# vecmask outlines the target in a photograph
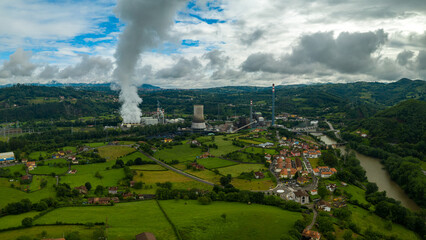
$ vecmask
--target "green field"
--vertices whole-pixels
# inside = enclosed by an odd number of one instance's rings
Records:
[[[179,145],[175,146],[171,149],[166,148],[159,151],[155,152],[154,157],[158,159],[166,162],[170,162],[173,160],[177,160],[181,162],[185,162],[192,161],[198,156],[202,154],[201,149],[199,148],[191,148],[189,144],[184,143],[183,145]]]
[[[224,175],[231,174],[233,178],[234,177],[238,177],[242,172],[244,172],[258,171],[262,169],[264,170],[268,170],[267,169],[263,164],[240,164],[238,165],[232,166],[218,169],[220,173]]]
[[[102,147],[99,147],[98,150],[99,151],[99,155],[104,158],[108,160],[107,161],[115,160],[120,157],[124,156],[128,154],[136,151],[135,149],[130,147],[124,146],[106,146]]]
[[[213,172],[209,170],[205,170],[199,171],[195,170],[195,171],[191,169],[186,169],[185,172],[200,178],[210,182],[212,183],[219,184],[220,182],[220,177],[223,177],[220,175],[218,175]]]
[[[169,217],[176,226],[184,239],[211,240],[219,239],[224,240],[244,239],[248,240],[253,239],[280,239],[281,236],[287,235],[296,220],[301,218],[301,214],[282,210],[275,207],[254,204],[250,205],[240,203],[218,202],[214,202],[210,205],[201,205],[196,201],[187,201],[187,205],[183,200],[176,201],[172,200],[160,201],[160,203]],[[226,223],[220,216],[225,213],[226,215]]]
[[[310,158],[308,159],[311,164],[312,169],[313,168],[317,168],[318,167],[318,163],[319,159],[317,158]]]
[[[385,230],[386,220],[383,219],[376,215],[371,213],[368,211],[356,206],[348,204],[349,209],[352,213],[352,218],[353,222],[357,224],[362,230],[363,233],[368,227],[372,227],[374,231],[380,232],[386,235],[397,235],[401,239],[405,239],[409,240],[416,239],[420,239],[420,237],[415,234],[411,231],[398,224],[392,224],[392,231]]]
[[[249,180],[234,178],[232,179],[231,184],[235,187],[241,190],[268,190],[273,188],[277,185],[268,177],[263,178],[265,179],[255,179]]]
[[[130,167],[131,169],[140,170],[157,171],[164,171],[168,170],[160,165],[156,164],[146,164],[144,165],[134,165]]]
[[[18,164],[20,165],[16,165],[8,167],[2,168],[5,169],[9,169],[11,174],[14,174],[16,172],[20,173],[21,175],[25,175],[26,173],[25,169],[26,169],[25,165],[23,164]]]
[[[36,239],[41,239],[41,233],[45,230],[47,234],[46,238],[61,238],[71,232],[78,231],[82,240],[92,239],[93,231],[97,228],[92,228],[90,229],[84,226],[37,226],[33,227],[24,229],[0,232],[0,239],[9,240],[14,240],[22,236],[27,236],[31,239],[35,238]]]
[[[222,156],[234,151],[240,149],[239,147],[232,145],[232,139],[228,136],[228,140],[224,140],[224,138],[227,138],[227,136],[215,136],[215,143],[218,147],[218,149],[213,149],[215,148],[210,149],[210,153],[214,156]]]
[[[301,218],[301,214],[287,211],[274,207],[254,204],[250,205],[240,203],[220,202],[214,202],[210,205],[201,205],[195,200],[185,201],[168,200],[159,202],[184,239],[210,240],[217,239],[254,239],[279,239],[288,233],[296,220]],[[157,205],[155,201],[139,201],[141,202],[121,203],[111,206],[73,207],[60,208],[48,213],[35,221],[35,224],[50,224],[59,221],[70,223],[104,222],[108,217],[108,239],[133,239],[136,234],[143,232],[152,232],[160,240],[176,239],[170,225]],[[49,233],[54,231],[48,227],[33,227],[33,228],[16,231],[13,236],[29,234],[37,228],[38,233],[45,229]],[[224,212],[226,216],[226,222],[220,217]]]
[[[55,197],[56,195],[53,188],[54,183],[53,178],[49,178],[49,181],[46,187],[40,190],[29,193],[24,192],[20,190],[10,187],[10,184],[7,179],[0,178],[0,182],[3,184],[0,184],[0,208],[2,208],[8,204],[12,202],[16,202],[26,198],[30,199],[33,203],[37,202],[44,198],[51,197]],[[15,186],[20,184],[15,182]]]
[[[69,150],[73,152],[74,154],[77,150],[77,148],[72,146],[66,146],[68,147],[63,147],[62,150],[64,151],[68,151]]]
[[[66,176],[60,176],[60,182],[69,184],[71,187],[75,187],[83,185],[87,182],[90,182],[92,186],[102,185],[103,186],[116,186],[121,179],[124,178],[124,173],[123,169],[115,169],[105,170],[106,167],[110,167],[113,162],[109,162],[105,163],[101,163],[84,165],[76,165],[71,168],[77,170],[77,174],[66,174]],[[98,170],[102,177],[104,178],[100,179],[95,177],[95,174]]]
[[[140,152],[135,152],[133,153],[120,158],[121,159],[126,163],[127,161],[132,160],[134,161],[136,158],[140,158],[144,161],[154,162],[153,163],[155,162],[153,161],[149,158]]]
[[[238,163],[227,160],[222,159],[214,157],[211,158],[199,159],[198,158],[197,162],[202,165],[206,168],[211,169],[225,167],[234,165],[238,164]]]
[[[60,208],[49,213],[35,221],[35,223],[46,224],[61,221],[65,223],[73,223],[80,222],[84,223],[91,222],[105,222],[108,217],[108,239],[133,239],[136,234],[143,232],[150,232],[154,233],[158,240],[162,240],[176,239],[173,231],[170,225],[158,207],[155,201],[139,201],[141,202],[125,203],[121,203],[114,206],[75,207]]]
[[[248,153],[263,154],[269,154],[273,155],[277,154],[277,151],[274,149],[270,149],[254,147],[249,147],[244,150],[244,151]]]
[[[32,211],[32,212],[25,213],[18,215],[10,215],[2,217],[0,217],[0,229],[4,229],[13,227],[17,227],[22,225],[22,220],[27,217],[31,217],[31,218],[38,214],[39,212]]]
[[[96,142],[92,143],[84,143],[84,145],[90,147],[95,148],[107,145],[107,143],[105,142]]]
[[[38,166],[31,171],[29,171],[29,173],[34,174],[49,174],[54,173],[57,175],[65,174],[68,170],[68,162],[64,159],[51,159],[53,160],[42,161],[44,162],[44,166]],[[63,167],[61,167],[53,166],[56,164],[62,164]]]
[[[44,159],[49,158],[51,157],[49,156],[48,152],[44,151],[37,151],[35,152],[30,153],[28,157],[30,161],[31,160],[39,160],[40,156]]]

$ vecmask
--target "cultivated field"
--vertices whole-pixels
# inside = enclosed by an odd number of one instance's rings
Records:
[[[201,149],[199,148],[192,148],[191,149],[190,144],[183,143],[185,144],[181,145],[173,146],[173,148],[169,149],[168,148],[155,152],[154,157],[158,159],[166,162],[170,162],[173,160],[177,160],[181,162],[185,162],[192,161],[198,156],[202,154]]]

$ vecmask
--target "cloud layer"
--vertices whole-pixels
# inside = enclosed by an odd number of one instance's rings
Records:
[[[266,0],[261,2],[254,0],[211,0],[198,1],[192,0],[186,5],[166,11],[162,17],[149,17],[159,12],[152,6],[150,10],[137,16],[149,24],[168,31],[148,34],[143,46],[134,46],[135,52],[141,47],[142,53],[134,56],[141,59],[135,64],[135,84],[147,83],[172,88],[210,87],[228,85],[257,85],[309,83],[367,81],[393,81],[403,77],[426,80],[426,0],[379,0],[375,1],[361,0],[340,1],[336,0],[298,0],[282,1]],[[116,66],[113,55],[117,46],[117,36],[122,32],[128,18],[135,14],[131,9],[120,15],[121,23],[114,15],[115,0],[87,1],[81,4],[66,1],[57,3],[45,0],[34,1],[30,4],[17,0],[0,2],[0,84],[22,82],[45,82],[53,80],[65,82],[109,82],[113,80],[113,73]],[[161,28],[171,16],[175,23],[171,29]],[[39,14],[28,14],[35,11]]]

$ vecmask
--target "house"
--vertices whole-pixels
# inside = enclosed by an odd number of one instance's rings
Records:
[[[289,178],[289,175],[287,169],[282,169],[280,172],[280,178]]]
[[[291,168],[290,173],[290,178],[293,178],[297,172],[297,170],[293,168]]]
[[[190,143],[190,144],[198,146],[201,146],[201,142],[200,144],[197,140],[192,140]]]
[[[129,186],[132,187],[135,185],[135,181],[130,181]]]
[[[320,233],[316,231],[312,231],[307,229],[304,229],[302,233],[302,235],[303,239],[316,240],[320,240],[321,236],[321,234]]]
[[[332,176],[332,172],[321,172],[321,177],[324,178],[328,178]]]
[[[126,193],[123,193],[122,195],[124,200],[125,199],[133,198],[133,194],[130,192]]]
[[[212,156],[211,155],[209,152],[206,152],[201,155],[196,157],[199,159],[204,159]]]
[[[70,174],[76,174],[77,170],[76,169],[72,169],[67,172]]]
[[[337,188],[336,184],[330,184],[326,186],[327,190],[331,191],[329,192],[335,192],[333,191]]]
[[[173,142],[173,139],[167,138],[165,138],[164,141],[164,143],[168,143]]]
[[[317,204],[317,208],[324,211],[329,212],[331,211],[331,205],[327,202],[323,200],[320,200]]]
[[[72,164],[79,164],[79,161],[78,160],[74,158],[72,161]]]
[[[270,154],[266,154],[265,157],[266,161],[271,160],[271,155]]]
[[[111,199],[110,197],[104,197],[100,198],[96,197],[97,198],[88,198],[88,203],[91,204],[95,204],[106,205],[110,203]]]
[[[191,165],[193,169],[199,170],[203,170],[206,168],[204,166],[197,163],[198,162],[194,162],[189,165]]]
[[[32,175],[25,175],[21,177],[21,180],[24,181],[31,180],[32,179]]]
[[[320,176],[320,172],[318,168],[314,168],[313,171],[315,176]]]
[[[29,171],[32,171],[35,167],[36,169],[36,163],[33,161],[29,162],[27,162],[26,165]]]
[[[265,142],[267,143],[262,143],[258,145],[259,147],[266,148],[274,146],[274,144],[270,142]]]
[[[149,232],[144,232],[142,233],[141,233],[135,236],[135,239],[138,240],[156,240],[156,238],[154,234]]]
[[[117,194],[118,187],[109,187],[108,189],[108,193],[111,194]]]
[[[362,132],[361,137],[366,138],[367,136],[367,134],[363,133]]]
[[[254,174],[256,179],[263,179],[265,177],[263,173],[259,171],[260,172],[255,172]]]
[[[22,159],[21,162],[23,163],[27,163],[29,161],[26,159]]]
[[[297,179],[297,183],[302,184],[304,184],[308,182],[308,179],[304,177],[298,177]]]
[[[83,185],[79,187],[75,187],[74,189],[78,190],[80,194],[87,194],[88,190],[86,187],[86,186]]]
[[[311,195],[317,195],[318,193],[319,192],[315,189],[314,189],[310,191]]]
[[[150,200],[155,198],[155,195],[153,194],[140,194],[136,197],[138,197],[138,199],[146,200]]]
[[[303,177],[307,177],[309,175],[308,171],[302,171],[301,174]]]
[[[343,182],[341,182],[341,185],[345,187],[347,186],[347,183]]]
[[[294,192],[295,196],[295,201],[300,203],[301,204],[308,204],[309,202],[309,196],[306,191],[302,190],[298,190]]]

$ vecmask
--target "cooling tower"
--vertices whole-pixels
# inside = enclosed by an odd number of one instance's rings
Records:
[[[191,128],[195,130],[204,130],[206,127],[204,120],[203,107],[203,105],[194,105],[194,114]]]

